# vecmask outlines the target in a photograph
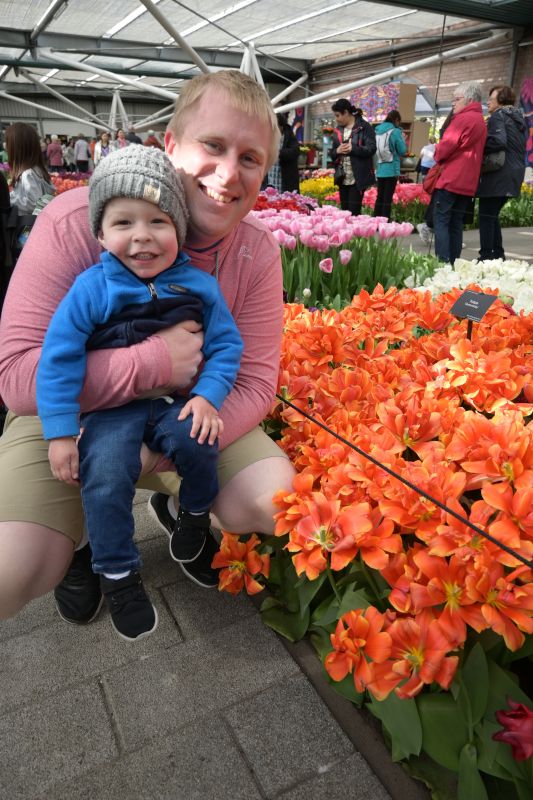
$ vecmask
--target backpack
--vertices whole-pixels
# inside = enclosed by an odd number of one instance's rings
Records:
[[[391,128],[385,132],[376,134],[377,159],[379,163],[389,163],[393,161],[394,156],[392,151],[390,148],[390,138],[394,128]]]

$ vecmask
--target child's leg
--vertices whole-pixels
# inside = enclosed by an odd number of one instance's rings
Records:
[[[192,424],[192,416],[178,422],[177,418],[186,400],[180,398],[170,405],[161,400],[155,401],[147,426],[145,440],[149,447],[159,452],[163,452],[175,465],[177,472],[182,478],[179,494],[179,513],[170,539],[170,553],[175,560],[181,563],[187,563],[194,560],[202,551],[210,525],[209,510],[218,492],[217,466],[218,444],[210,445],[206,442],[199,444],[197,439],[190,436]]]
[[[118,574],[137,569],[140,565],[138,550],[133,540],[134,526],[132,506],[136,482],[141,471],[140,452],[148,407],[146,401],[138,401],[121,407],[93,412],[83,415],[81,422],[83,433],[79,441],[81,493],[88,533],[93,555],[93,570],[97,573]]]

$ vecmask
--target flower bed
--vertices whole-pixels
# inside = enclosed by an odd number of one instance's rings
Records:
[[[297,468],[293,492],[278,492],[276,534],[259,544],[261,560],[254,563],[248,550],[232,557],[227,544],[225,568],[247,572],[256,592],[267,577],[271,595],[262,605],[263,621],[293,641],[309,634],[325,666],[325,675],[338,691],[359,706],[364,704],[381,720],[395,760],[402,760],[434,787],[438,798],[509,798],[523,800],[532,795],[533,720],[531,686],[533,588],[530,569],[513,554],[530,561],[533,551],[533,315],[515,315],[498,299],[468,340],[465,325],[447,312],[461,291],[456,290],[432,300],[429,292],[377,288],[373,295],[363,291],[343,311],[310,311],[299,305],[286,305],[279,393],[296,408],[277,403],[269,426]],[[341,439],[301,415],[298,409],[309,413]],[[410,483],[402,484],[389,470]],[[481,530],[470,529],[463,519]]]
[[[515,311],[533,312],[533,284],[531,278],[532,265],[525,261],[497,260],[479,262],[457,259],[453,267],[449,265],[441,266],[421,282],[418,275],[414,274],[406,278],[405,283],[407,287],[419,287],[423,290],[429,290],[434,296],[450,290],[456,287],[464,289],[474,283],[483,289],[498,289],[500,294],[512,305]]]
[[[51,180],[56,189],[56,194],[59,194],[71,189],[80,187],[88,184],[89,180],[89,175],[82,173],[51,173]]]

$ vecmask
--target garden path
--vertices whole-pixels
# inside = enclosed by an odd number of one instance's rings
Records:
[[[19,616],[0,625],[0,796],[9,800],[190,800],[300,800],[385,800],[389,797],[416,800],[427,796],[420,784],[415,784],[392,762],[374,728],[355,716],[354,708],[336,694],[331,703],[320,663],[304,643],[287,650],[279,638],[261,622],[256,606],[247,599],[195,588],[169,558],[166,537],[155,528],[146,512],[147,492],[138,492],[135,505],[136,535],[144,560],[143,576],[158,608],[160,623],[155,634],[137,645],[129,645],[116,638],[105,610],[93,624],[84,628],[66,624],[58,619],[51,594],[31,603]],[[373,763],[373,771],[358,749]],[[328,706],[312,685],[313,679]],[[358,736],[363,745],[353,745]]]
[[[502,228],[503,245],[508,259],[533,261],[533,227]],[[479,250],[479,233],[477,229],[463,231],[463,240],[464,246],[460,257],[470,260],[477,258]],[[402,248],[412,248],[416,253],[428,253],[428,245],[424,245],[416,232],[412,235],[398,240]],[[430,252],[434,255],[434,249],[432,245]]]

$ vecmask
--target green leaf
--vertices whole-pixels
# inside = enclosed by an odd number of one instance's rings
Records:
[[[328,575],[324,571],[317,579],[311,581],[304,576],[305,580],[297,586],[297,593],[299,598],[300,608],[300,614],[303,616],[308,609],[308,607],[326,579]]]
[[[459,708],[470,730],[484,715],[487,705],[489,687],[488,682],[488,669],[487,660],[481,644],[477,643],[469,653],[458,675],[460,688],[458,699]]]
[[[462,749],[459,757],[458,784],[458,800],[488,800],[487,792],[477,766],[477,752],[474,745],[467,743]]]
[[[383,701],[372,700],[368,707],[373,714],[382,721],[392,740],[392,755],[393,761],[399,761],[413,754],[419,755],[422,745],[422,727],[416,703],[413,699],[401,699],[393,692]]]
[[[451,695],[438,693],[439,694],[421,694],[416,699],[423,732],[423,750],[438,763],[450,770],[457,772],[459,768],[459,758],[461,750],[468,741],[468,730],[456,703]]]
[[[476,727],[476,740],[478,751],[478,766],[480,770],[495,777],[502,778],[509,781],[514,777],[523,778],[519,763],[514,760],[510,746],[503,742],[493,740],[492,735],[501,730],[501,725],[486,719]]]
[[[346,613],[351,610],[360,609],[365,609],[370,606],[370,601],[364,589],[354,590],[348,587],[344,593],[338,613],[340,618]]]
[[[489,689],[486,714],[485,717],[495,721],[494,711],[507,708],[507,697],[511,697],[514,701],[523,703],[529,707],[531,702],[527,695],[520,689],[514,675],[503,669],[490,659],[488,659],[489,683]]]
[[[355,688],[353,675],[349,674],[341,681],[334,681],[326,672],[328,683],[341,695],[352,702],[359,707],[362,706],[365,696],[365,692],[358,692]]]
[[[407,772],[415,778],[422,781],[431,791],[431,796],[432,800],[457,800],[457,774],[449,770],[438,764],[426,754],[422,752],[419,757],[411,756],[403,765]]]
[[[325,598],[314,611],[312,615],[312,624],[315,626],[326,626],[338,620],[339,616],[339,605],[336,596],[332,595]]]
[[[311,629],[309,638],[312,645],[315,649],[322,662],[323,662],[327,654],[332,651],[332,647],[330,635],[324,628],[319,628],[315,629]]]
[[[267,598],[262,604],[260,612],[263,622],[281,635],[293,642],[301,640],[305,635],[309,626],[310,618],[310,614],[308,609],[302,618],[299,612],[289,612],[280,604],[276,602],[274,598]]]

